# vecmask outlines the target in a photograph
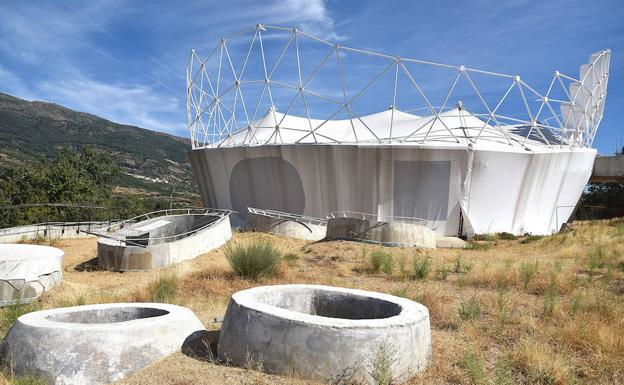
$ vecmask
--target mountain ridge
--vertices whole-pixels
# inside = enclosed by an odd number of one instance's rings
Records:
[[[173,190],[189,197],[197,197],[197,189],[191,170],[187,155],[190,148],[190,139],[130,125],[116,123],[92,114],[73,110],[55,103],[40,101],[28,101],[0,92],[0,173],[5,169],[46,157],[51,158],[59,148],[79,148],[85,146],[112,154],[123,171],[118,181],[118,187],[150,194],[169,195]]]

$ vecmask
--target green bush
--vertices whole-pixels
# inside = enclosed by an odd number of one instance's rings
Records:
[[[515,240],[519,238],[515,235],[507,232],[501,232],[497,234],[497,238],[503,240]]]
[[[175,303],[177,298],[178,284],[178,277],[174,274],[160,276],[156,281],[149,285],[148,289],[149,293],[149,299],[151,302],[170,303]]]
[[[225,255],[230,265],[239,276],[256,280],[260,278],[273,276],[277,273],[282,256],[280,251],[272,242],[263,240],[255,240],[244,244],[228,245],[225,250]]]
[[[431,270],[431,257],[425,254],[426,255],[415,255],[412,260],[413,264],[413,268],[414,278],[419,279],[425,279],[429,274]]]
[[[371,271],[376,272],[382,271],[387,274],[391,274],[394,269],[395,262],[393,256],[389,253],[385,251],[381,248],[375,248],[370,254],[368,259],[369,261]]]
[[[477,319],[480,315],[481,312],[480,305],[476,298],[473,297],[466,301],[461,301],[459,308],[459,316],[461,320],[467,321],[471,321]]]

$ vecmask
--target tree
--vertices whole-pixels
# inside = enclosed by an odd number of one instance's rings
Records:
[[[77,151],[65,149],[60,150],[54,159],[47,159],[10,170],[0,177],[0,204],[4,206],[30,204],[40,204],[55,203],[89,205],[103,205],[111,196],[113,183],[121,171],[112,157],[88,148],[84,148]],[[76,208],[64,208],[56,210],[43,206],[24,210],[0,210],[0,225],[3,227],[26,223],[44,222],[50,218],[52,210],[56,211],[54,217],[58,220],[85,220],[93,214],[88,210]]]
[[[590,183],[586,191],[582,196],[577,215],[578,219],[603,219],[617,217],[624,217],[624,184],[620,183]]]

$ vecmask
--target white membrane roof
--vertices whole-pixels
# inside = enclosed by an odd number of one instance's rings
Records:
[[[419,116],[391,108],[384,111],[351,119],[332,120],[308,119],[304,117],[285,114],[273,109],[269,110],[264,116],[249,126],[236,132],[217,143],[216,147],[250,146],[268,144],[293,144],[316,143],[322,144],[381,143],[418,144],[422,143],[466,146],[474,144],[481,139],[487,141],[488,147],[496,147],[507,148],[511,145],[525,143],[525,136],[516,134],[516,132],[525,132],[516,127],[511,126],[500,129],[491,125],[464,109],[458,107],[436,115]],[[547,142],[534,132],[528,143],[534,145],[543,145]],[[558,138],[551,136],[550,140],[554,143]]]

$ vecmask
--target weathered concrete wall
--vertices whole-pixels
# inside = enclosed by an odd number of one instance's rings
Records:
[[[112,239],[98,238],[98,265],[103,269],[120,271],[153,269],[173,265],[198,256],[223,245],[231,238],[232,234],[229,218],[225,216],[218,220],[211,226],[190,236],[172,242],[158,242],[145,247],[135,246]]]
[[[274,218],[249,212],[247,215],[247,221],[248,227],[256,231],[265,232],[300,239],[314,241],[318,241],[326,237],[327,226],[299,222],[292,220]]]
[[[198,330],[205,330],[204,326],[189,309],[169,304],[141,303],[91,305],[47,310],[22,315],[12,326],[2,344],[2,358],[11,364],[16,375],[29,374],[48,379],[51,385],[90,385],[105,384],[119,380],[159,359],[179,350],[187,337]]]
[[[341,376],[352,374],[354,379],[373,384],[370,374],[376,355],[384,351],[392,364],[391,371],[395,382],[403,382],[427,366],[431,353],[431,340],[428,309],[410,300],[379,293],[315,285],[279,285],[254,288],[235,293],[231,298],[223,323],[218,345],[219,357],[239,367],[248,364],[250,360],[262,365],[263,369],[272,373],[295,375],[330,382]]]
[[[33,240],[39,237],[43,237],[53,239],[60,239],[81,238],[92,237],[92,235],[83,232],[83,230],[88,230],[107,224],[102,221],[102,223],[82,224],[69,225],[65,226],[50,224],[52,225],[43,224],[29,225],[0,229],[0,243],[12,243],[19,242],[23,240]]]
[[[337,217],[328,219],[327,233],[326,237],[329,239],[345,239],[367,241],[375,242],[390,246],[404,246],[430,248],[436,248],[436,236],[434,232],[428,228],[424,226],[412,223],[402,222],[382,222],[365,219],[346,217]]]
[[[596,157],[590,182],[617,182],[624,183],[624,155],[619,155],[617,156],[600,156]]]

